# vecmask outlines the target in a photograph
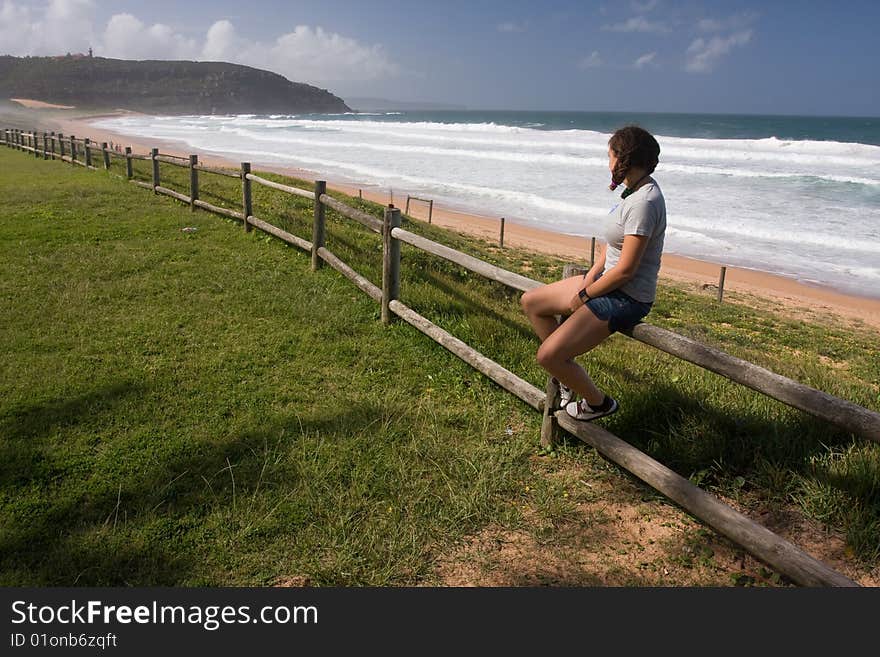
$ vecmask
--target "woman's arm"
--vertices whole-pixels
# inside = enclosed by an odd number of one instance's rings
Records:
[[[589,274],[593,274],[596,267],[592,267],[585,280],[585,286],[580,289],[585,289],[590,297],[596,297],[604,295],[620,287],[634,277],[650,240],[650,236],[634,235],[625,235],[619,260],[616,266],[604,273],[597,282],[594,275],[591,282]],[[572,313],[584,303],[577,294],[571,301],[571,307]],[[605,259],[604,252],[600,262],[604,268]]]

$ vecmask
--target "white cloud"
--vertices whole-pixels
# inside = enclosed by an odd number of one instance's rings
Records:
[[[601,29],[605,31],[619,32],[666,33],[671,30],[662,22],[653,22],[649,21],[642,16],[638,16],[629,19],[623,23],[608,25],[603,25]]]
[[[647,0],[644,2],[640,2],[636,0],[631,1],[631,6],[635,12],[640,13],[647,13],[651,11],[656,8],[659,3],[659,0]]]
[[[593,51],[590,55],[583,58],[578,62],[578,68],[583,70],[600,67],[604,63],[598,51]]]
[[[116,14],[109,20],[103,35],[103,42],[95,48],[95,53],[108,57],[139,60],[148,59],[195,59],[200,50],[195,40],[186,38],[176,32],[169,26],[157,23],[151,26],[147,26],[131,14]]]
[[[26,4],[22,5],[11,0],[4,0],[0,9],[0,54],[19,55],[52,55],[87,51],[93,40],[92,15],[94,8],[93,0],[53,0],[38,9]]]
[[[647,53],[637,58],[633,64],[635,68],[640,69],[648,65],[653,63],[656,57],[657,53],[652,51],[651,53]]]
[[[170,26],[159,23],[148,25],[132,14],[122,13],[114,15],[103,28],[95,28],[93,0],[54,0],[39,9],[11,0],[2,0],[0,7],[0,54],[23,55],[56,55],[68,52],[86,52],[91,45],[97,55],[127,59],[176,59],[224,61],[252,66],[276,72],[294,81],[317,84],[347,80],[360,81],[397,76],[399,68],[388,56],[381,45],[365,45],[354,39],[316,27],[300,25],[266,43],[240,38],[230,20],[220,20],[210,26],[203,38],[187,36]]]
[[[526,31],[526,24],[518,24],[514,22],[505,22],[497,25],[497,31],[504,33],[522,33]]]
[[[751,29],[733,34],[728,37],[713,37],[709,39],[698,38],[692,42],[687,51],[686,70],[690,72],[707,72],[711,70],[719,59],[729,53],[734,47],[743,46],[751,40],[752,34]]]

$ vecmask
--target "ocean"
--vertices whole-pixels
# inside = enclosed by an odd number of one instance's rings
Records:
[[[101,120],[95,125],[145,140],[178,141],[181,147],[263,165],[293,166],[322,174],[330,180],[392,193],[400,207],[407,194],[430,199],[445,206],[566,234],[599,238],[620,193],[608,190],[607,141],[614,129],[633,122],[653,132],[661,146],[660,162],[654,176],[666,196],[668,219],[665,252],[721,264],[769,272],[856,295],[880,299],[880,118],[559,112],[466,111],[350,113],[341,115],[129,116]]]

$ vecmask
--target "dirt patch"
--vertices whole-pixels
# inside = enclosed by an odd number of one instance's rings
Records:
[[[438,558],[430,586],[520,587],[525,586],[649,586],[704,587],[755,586],[786,587],[794,584],[685,512],[651,493],[646,487],[623,476],[588,482],[590,490],[589,499],[577,499],[564,515],[553,520],[533,506],[523,504],[522,523],[516,527],[490,526],[460,543]],[[842,540],[793,510],[750,513],[752,519],[783,537],[832,568],[864,586],[878,586],[879,568],[870,573],[855,563]]]

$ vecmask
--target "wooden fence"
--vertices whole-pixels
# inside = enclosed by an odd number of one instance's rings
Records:
[[[149,155],[136,155],[127,147],[123,156],[100,145],[105,168],[109,167],[109,157],[125,157],[127,177],[133,183],[189,204],[192,210],[200,208],[239,220],[247,231],[257,228],[285,242],[310,253],[313,271],[328,263],[381,306],[381,321],[387,324],[398,316],[544,415],[541,440],[548,445],[562,429],[580,439],[776,570],[804,586],[855,586],[859,585],[735,510],[660,463],[594,423],[579,422],[556,408],[558,390],[550,377],[543,391],[486,357],[400,301],[400,251],[402,242],[519,291],[528,291],[544,284],[475,258],[400,227],[401,211],[389,205],[381,221],[326,194],[326,182],[318,180],[310,191],[271,181],[251,173],[250,163],[242,163],[240,172],[200,166],[196,154],[186,158],[164,155],[154,148]],[[623,333],[633,339],[708,370],[875,442],[880,442],[880,413],[815,389],[678,334],[643,322]],[[377,286],[326,249],[324,222],[327,207],[381,235],[383,246],[382,287]],[[314,201],[312,241],[293,235],[252,214],[252,184],[261,185]],[[5,129],[1,143],[45,159],[56,158],[91,168],[91,140],[44,133],[41,142],[37,134]],[[199,172],[239,178],[242,182],[242,211],[212,205],[198,199]],[[159,163],[190,168],[190,195],[161,186]],[[132,159],[152,162],[152,184],[132,180]]]

